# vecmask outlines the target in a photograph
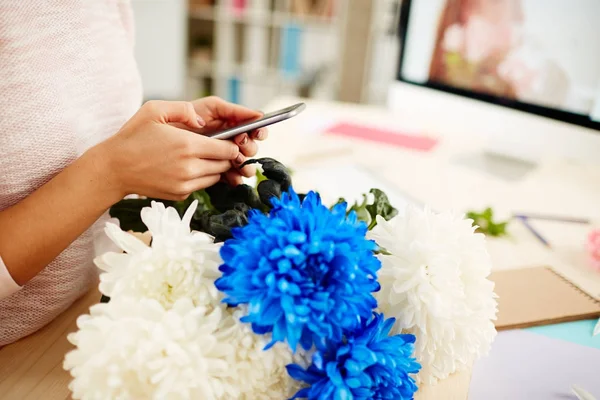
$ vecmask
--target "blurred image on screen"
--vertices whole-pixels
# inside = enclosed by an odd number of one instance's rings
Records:
[[[402,78],[417,83],[431,83],[587,116],[596,121],[600,120],[600,25],[597,19],[600,14],[600,0],[412,0],[405,40],[404,56],[400,74]]]

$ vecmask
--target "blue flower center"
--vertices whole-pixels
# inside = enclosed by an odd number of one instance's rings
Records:
[[[315,254],[307,257],[304,267],[304,272],[306,275],[315,285],[320,286],[328,285],[330,267],[324,263],[324,257],[319,254]]]

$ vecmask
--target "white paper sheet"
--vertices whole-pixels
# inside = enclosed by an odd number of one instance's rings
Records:
[[[468,400],[578,400],[571,387],[576,384],[600,400],[600,349],[582,346],[577,344],[540,335],[523,330],[501,331],[492,346],[490,355],[478,361],[474,367]]]
[[[319,192],[325,204],[333,204],[341,197],[345,198],[349,204],[363,200],[362,194],[368,193],[370,189],[375,188],[382,190],[386,193],[392,205],[398,209],[400,216],[404,211],[405,207],[409,204],[419,205],[418,201],[403,193],[391,184],[379,178],[369,171],[358,166],[350,164],[342,165],[325,165],[310,167],[305,167],[298,171],[294,171],[293,179],[295,189],[300,192],[312,190]]]

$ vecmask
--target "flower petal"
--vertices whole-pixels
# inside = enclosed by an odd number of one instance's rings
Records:
[[[129,254],[133,254],[140,253],[148,249],[148,248],[143,242],[132,235],[123,231],[116,225],[111,223],[107,223],[106,226],[105,231],[109,238],[123,250]]]

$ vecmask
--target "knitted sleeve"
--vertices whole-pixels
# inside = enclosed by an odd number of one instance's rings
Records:
[[[13,279],[9,273],[1,257],[0,258],[0,299],[5,298],[16,292],[21,288]]]

